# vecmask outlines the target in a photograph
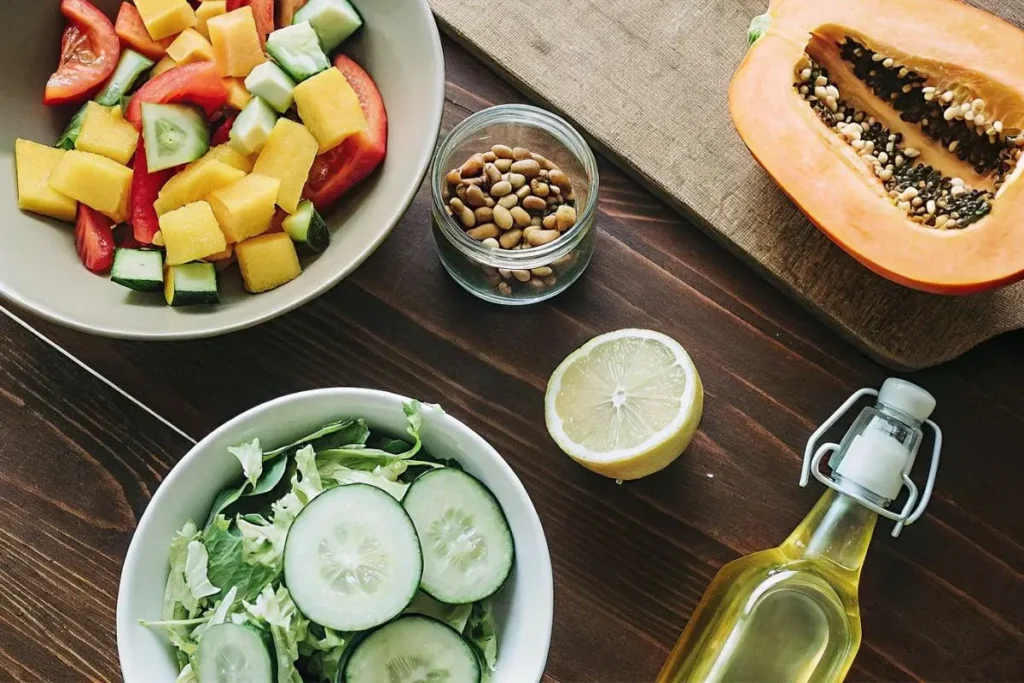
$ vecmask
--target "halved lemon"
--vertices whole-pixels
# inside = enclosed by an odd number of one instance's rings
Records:
[[[703,387],[697,370],[684,348],[667,335],[650,330],[624,329],[598,336],[567,357],[551,375],[545,397],[545,415],[548,431],[562,450],[581,465],[598,473],[616,479],[637,479],[662,469],[675,460],[690,442],[700,421],[703,405]]]

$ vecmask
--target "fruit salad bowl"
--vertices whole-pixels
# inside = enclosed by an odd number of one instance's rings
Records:
[[[67,24],[57,0],[42,2],[10,2],[0,5],[0,55],[5,65],[4,89],[0,98],[0,158],[0,209],[3,213],[0,230],[0,301],[6,300],[62,325],[96,335],[133,339],[164,340],[209,337],[246,328],[287,312],[324,292],[358,267],[384,240],[410,204],[424,176],[437,140],[444,95],[444,65],[438,32],[426,0],[352,0],[364,23],[335,53],[347,55],[364,68],[378,88],[387,114],[387,154],[378,169],[322,212],[331,240],[323,253],[297,248],[302,273],[287,283],[256,295],[246,292],[237,265],[218,274],[219,305],[168,306],[159,292],[135,292],[85,268],[76,247],[74,225],[19,209],[19,186],[15,161],[15,141],[19,138],[53,146],[80,105],[43,106],[44,89],[59,60],[62,32]],[[93,4],[113,22],[122,4],[120,0],[96,0]]]

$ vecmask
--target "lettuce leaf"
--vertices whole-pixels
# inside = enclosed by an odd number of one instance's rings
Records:
[[[307,673],[318,681],[326,683],[333,683],[337,676],[338,667],[346,649],[352,640],[352,634],[340,632],[311,623],[305,640],[299,644],[300,655],[308,658]],[[315,631],[322,631],[324,635],[320,637]]]
[[[323,485],[316,465],[316,454],[312,446],[306,445],[295,453],[297,471],[291,480],[292,492],[296,495],[304,507],[317,496],[324,491]]]
[[[186,569],[189,544],[199,538],[199,533],[196,524],[189,520],[177,534],[172,539],[169,551],[169,558],[170,570],[165,588],[164,600],[161,615],[163,620],[181,619],[187,616],[194,616],[198,610],[198,599],[194,597],[189,589],[186,577]]]
[[[275,456],[295,449],[306,444],[311,444],[316,451],[352,444],[363,444],[369,436],[369,430],[363,418],[336,421],[327,425],[313,433],[302,438],[291,444],[264,453],[264,459],[269,459]]]
[[[318,465],[318,471],[322,481],[329,481],[339,485],[362,483],[377,487],[392,495],[395,499],[401,501],[410,485],[390,478],[377,471],[371,472],[351,469],[333,461],[329,461]]]
[[[238,459],[241,464],[246,481],[253,488],[255,488],[262,472],[263,462],[263,453],[258,437],[247,443],[242,443],[237,446],[229,447],[226,449]]]
[[[176,679],[175,683],[199,683],[198,679],[192,669],[191,662],[183,668]]]
[[[209,628],[226,622],[230,614],[238,603],[237,598],[237,587],[232,587],[220,602],[215,607],[208,610],[206,614],[207,620],[195,628],[190,635],[193,642],[198,643]]]
[[[498,653],[498,647],[496,629],[491,602],[489,598],[472,604],[472,610],[467,623],[463,631],[463,635],[467,640],[478,648],[483,657],[486,668],[492,672],[496,670],[496,664]]]
[[[275,580],[280,573],[279,569],[261,564],[247,562],[244,554],[242,533],[220,514],[203,534],[203,542],[208,552],[209,560],[208,575],[211,582],[220,587],[220,591],[225,594],[233,587],[237,588],[238,597],[244,600],[251,600],[256,598],[267,584]]]
[[[302,678],[295,666],[299,656],[299,643],[305,641],[308,635],[309,621],[303,617],[292,600],[287,588],[280,586],[275,593],[272,586],[266,585],[253,604],[246,603],[245,607],[251,616],[268,626],[273,640],[277,666],[277,683],[304,683]]]
[[[466,628],[473,606],[472,604],[452,605],[439,602],[422,591],[418,591],[403,613],[410,614],[419,614],[432,617],[447,624],[460,633]]]
[[[193,540],[188,543],[185,567],[185,577],[190,593],[197,602],[209,596],[219,593],[220,589],[210,583],[208,576],[208,553],[202,542],[198,540]]]

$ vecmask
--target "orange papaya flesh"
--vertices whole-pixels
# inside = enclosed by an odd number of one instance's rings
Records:
[[[818,228],[865,266],[898,283],[921,290],[945,294],[966,294],[1004,285],[1024,278],[1024,168],[1020,161],[1024,147],[1024,33],[1007,22],[955,0],[773,0],[766,29],[750,50],[730,86],[729,107],[735,125],[751,153]]]

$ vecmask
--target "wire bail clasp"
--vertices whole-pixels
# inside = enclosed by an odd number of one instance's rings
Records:
[[[886,507],[898,496],[894,495],[883,495],[842,476],[829,464],[829,474],[822,473],[822,461],[829,463],[833,454],[841,448],[850,449],[845,437],[842,445],[833,442],[819,443],[826,433],[864,397],[879,397],[879,392],[872,388],[862,388],[849,397],[835,412],[812,433],[804,450],[800,486],[806,488],[811,474],[827,487],[852,498],[874,512],[896,523],[892,531],[892,537],[898,537],[904,527],[918,520],[924,512],[932,494],[939,464],[942,441],[942,433],[937,424],[929,418],[919,422],[930,427],[934,435],[934,442],[927,480],[921,492],[909,475],[921,443],[921,432],[914,421],[899,422],[909,430],[915,431],[918,437],[909,437],[906,444],[902,443],[907,449],[906,461],[900,473],[901,487],[891,489],[895,492],[904,487],[908,490],[908,497],[900,512],[889,511]],[[873,408],[865,408],[862,412],[862,417]],[[857,429],[856,423],[848,436]]]

